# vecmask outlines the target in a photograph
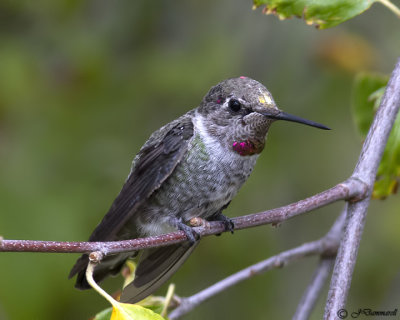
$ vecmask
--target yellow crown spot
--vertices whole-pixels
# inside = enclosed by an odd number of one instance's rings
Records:
[[[264,94],[261,96],[259,96],[259,102],[262,104],[271,104],[272,102],[272,100],[268,95]]]

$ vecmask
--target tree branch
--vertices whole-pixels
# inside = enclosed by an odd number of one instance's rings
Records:
[[[321,291],[333,268],[335,260],[334,258],[322,258],[320,261],[318,266],[314,273],[312,280],[306,290],[300,301],[292,320],[306,320],[310,317],[312,310],[313,310],[318,299],[320,297]]]
[[[46,241],[22,240],[4,240],[0,239],[0,252],[34,252],[57,253],[89,253],[95,251],[100,251],[105,255],[113,253],[125,252],[170,245],[187,240],[184,231],[179,231],[158,236],[121,241],[103,242],[68,242]],[[358,180],[351,179],[339,184],[332,188],[308,198],[282,207],[258,213],[237,217],[232,219],[236,230],[239,230],[269,224],[277,224],[281,222],[339,200],[346,200],[354,198],[358,199],[364,197],[366,193],[366,186]],[[209,222],[199,219],[194,219],[194,223],[202,222],[202,226],[198,224],[194,227],[201,237],[219,234],[226,231],[223,222]]]
[[[192,310],[197,306],[217,294],[235,285],[256,275],[262,274],[274,268],[280,268],[302,258],[316,254],[326,258],[335,256],[339,245],[341,231],[344,224],[345,212],[343,212],[337,219],[331,229],[326,235],[318,240],[306,243],[300,246],[283,252],[258,263],[250,266],[232,275],[189,297],[184,298],[180,298],[180,305],[168,315],[169,319],[177,319]]]
[[[258,263],[250,266],[234,274],[189,297],[180,299],[180,306],[174,310],[168,315],[169,319],[176,319],[191,311],[197,306],[217,294],[239,283],[252,277],[266,272],[272,269],[284,267],[292,262],[308,256],[325,253],[327,251],[331,252],[337,250],[338,243],[335,244],[327,243],[325,238],[320,239],[312,242],[305,243],[300,246],[283,252]]]
[[[368,186],[368,195],[365,199],[355,202],[349,204],[347,218],[344,231],[335,265],[325,310],[324,319],[336,319],[338,310],[345,307],[354,268],[356,260],[370,198],[376,177],[377,170],[392,127],[400,107],[400,60],[399,58],[387,86],[380,106],[375,116],[365,141],[357,164],[352,177],[362,181]]]

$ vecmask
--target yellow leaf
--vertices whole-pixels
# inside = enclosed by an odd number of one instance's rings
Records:
[[[125,279],[123,286],[124,289],[129,283],[130,283],[134,280],[135,274],[136,265],[134,261],[130,260],[127,260],[124,268],[122,274]]]
[[[112,314],[110,320],[165,320],[160,315],[150,310],[145,308],[138,305],[129,304],[123,303],[118,303],[113,305],[113,309]]]
[[[164,320],[164,318],[158,314],[148,309],[138,305],[129,304],[125,303],[121,303],[115,300],[94,281],[93,276],[93,271],[97,263],[90,261],[87,268],[86,273],[86,278],[88,282],[92,287],[96,291],[111,303],[112,307],[112,312],[110,320]]]

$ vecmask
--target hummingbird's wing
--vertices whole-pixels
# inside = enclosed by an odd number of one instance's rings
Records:
[[[90,242],[99,241],[108,241],[117,240],[116,235],[125,223],[135,214],[138,207],[152,195],[170,175],[181,160],[188,147],[189,142],[193,135],[194,129],[191,119],[187,114],[168,124],[152,134],[148,141],[141,149],[135,159],[133,167],[120,193],[115,200],[108,212],[89,238]],[[88,255],[84,254],[76,263],[69,274],[69,279],[79,272],[75,287],[82,289],[91,288],[86,281],[85,272],[88,262]],[[114,274],[118,272],[122,265],[118,258],[115,263],[105,263],[107,270],[102,269],[100,264],[95,270],[94,277],[96,281],[100,281],[109,274]],[[124,261],[127,257],[126,253]]]
[[[134,165],[131,172],[120,193],[101,222],[96,228],[90,237],[89,241],[98,241],[111,240],[142,203],[149,198],[152,193],[159,188],[164,181],[168,178],[182,158],[187,149],[190,138],[193,136],[193,124],[189,117],[178,122],[166,132],[155,132],[154,136],[165,134],[162,139],[157,139],[158,141],[152,142],[152,137],[142,148],[135,159]],[[160,131],[166,131],[164,126]]]

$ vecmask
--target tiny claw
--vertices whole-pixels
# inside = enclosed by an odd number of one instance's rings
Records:
[[[192,245],[200,239],[200,235],[191,227],[187,225],[182,223],[183,224],[178,226],[179,230],[183,231],[185,234],[188,240]]]
[[[227,217],[221,213],[220,213],[215,216],[214,216],[212,220],[215,221],[219,221],[223,223],[225,228],[225,231],[230,231],[233,235],[235,226],[233,220]]]
[[[229,218],[228,217],[228,222],[227,220],[228,225],[225,225],[227,231],[230,231],[232,235],[234,232],[235,226],[233,220]]]
[[[192,245],[200,239],[200,235],[190,226],[189,226],[184,223],[183,224],[182,218],[178,218],[174,217],[175,218],[171,218],[171,225],[175,226],[175,227],[184,232],[188,240]]]
[[[225,230],[230,232],[232,234],[234,233],[234,229],[235,227],[233,222],[232,219],[225,217],[227,219],[222,221],[224,224]]]

